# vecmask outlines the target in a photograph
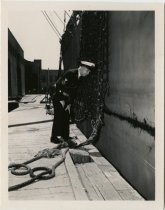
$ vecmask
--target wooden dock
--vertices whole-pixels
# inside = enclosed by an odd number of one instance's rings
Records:
[[[56,176],[49,180],[38,181],[25,187],[21,188],[18,190],[9,192],[8,195],[9,199],[14,200],[144,200],[135,189],[134,190],[117,171],[100,153],[93,145],[87,145],[77,150],[73,149],[70,149],[66,156],[65,162],[60,165],[56,170]],[[54,143],[50,143],[50,138],[52,125],[51,121],[52,117],[48,115],[43,117],[45,121],[44,123],[34,123],[40,121],[44,110],[44,105],[39,104],[35,104],[23,105],[9,114],[9,124],[15,122],[15,124],[19,124],[19,126],[10,126],[8,130],[9,137],[8,141],[9,163],[13,162],[20,163],[30,159],[42,149],[54,147]],[[57,156],[51,159],[43,158],[28,165],[31,167],[42,166],[51,167],[59,160],[60,156]],[[29,179],[29,175],[21,176],[13,176],[9,170],[9,186],[11,186],[25,181]],[[71,136],[77,136],[77,143],[84,142],[86,138],[76,126],[74,123],[70,127]],[[25,116],[29,116],[25,120],[27,124],[24,124],[24,120]],[[30,122],[34,122],[31,125]]]

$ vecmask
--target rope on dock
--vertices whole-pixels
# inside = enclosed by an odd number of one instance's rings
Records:
[[[66,153],[68,152],[69,148],[70,147],[65,148],[64,152],[63,153],[61,149],[64,148],[62,144],[60,144],[55,147],[50,149],[45,149],[41,151],[40,150],[36,156],[35,154],[35,157],[23,163],[19,164],[15,163],[11,164],[9,164],[8,169],[11,170],[11,173],[19,176],[29,174],[31,178],[31,179],[28,180],[19,184],[12,186],[11,185],[8,189],[8,191],[12,191],[17,190],[28,185],[33,183],[37,181],[43,180],[47,180],[52,178],[55,177],[55,169],[61,164],[65,161]],[[59,161],[52,166],[52,168],[44,167],[34,167],[33,169],[26,165],[28,164],[45,157],[48,158],[53,158],[58,155],[60,155],[61,153],[61,157]],[[35,174],[36,171],[40,171],[42,172],[36,175]],[[24,168],[24,170],[18,171],[18,170],[22,168]]]

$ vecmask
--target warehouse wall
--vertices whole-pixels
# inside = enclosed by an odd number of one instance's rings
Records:
[[[154,12],[111,12],[109,18],[109,51],[108,55],[109,65],[108,69],[109,73],[110,95],[106,97],[105,103],[107,110],[105,114],[105,125],[102,129],[100,139],[97,146],[100,150],[132,185],[147,199],[154,199],[155,195],[155,159],[154,118],[154,64]]]
[[[8,30],[8,96],[11,97],[17,97],[25,94],[25,76],[24,59],[24,53],[21,47],[15,38],[10,30]]]
[[[25,88],[26,94],[40,94],[41,92],[41,83],[40,79],[41,69],[41,60],[37,60],[31,61],[26,60],[24,61],[25,63]]]

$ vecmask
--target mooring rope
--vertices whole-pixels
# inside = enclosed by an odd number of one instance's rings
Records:
[[[19,184],[12,186],[11,185],[8,189],[8,191],[14,191],[38,181],[43,180],[47,180],[52,178],[55,177],[55,170],[58,166],[64,162],[66,157],[66,153],[69,151],[69,147],[66,147],[65,143],[60,143],[62,144],[58,144],[56,147],[52,148],[47,148],[40,151],[31,159],[25,162],[21,163],[13,163],[9,164],[8,168],[14,176],[15,175],[20,176],[29,174],[31,179],[28,180]],[[60,160],[53,165],[52,168],[44,167],[36,167],[32,168],[26,165],[28,164],[38,160],[42,158],[53,158],[58,155],[62,155],[61,156]],[[100,130],[102,126],[102,122],[100,118],[95,124],[93,128],[93,131],[91,135],[85,142],[81,143],[74,147],[77,149],[83,146],[93,143],[98,136]],[[36,175],[35,174],[36,171],[42,171],[42,172]],[[24,170],[19,171],[21,167]],[[64,152],[62,152],[62,149],[64,149]]]
[[[47,180],[52,178],[55,177],[55,170],[59,165],[65,161],[66,153],[68,152],[69,148],[70,147],[65,148],[63,153],[60,149],[64,148],[62,144],[58,144],[57,147],[49,149],[45,149],[41,151],[40,150],[36,156],[35,154],[35,157],[23,163],[15,163],[9,164],[8,169],[10,169],[12,174],[20,176],[29,174],[31,178],[31,179],[28,180],[19,184],[12,186],[11,185],[8,189],[8,191],[12,191],[17,190],[28,185],[40,180]],[[44,167],[37,167],[31,168],[28,166],[26,165],[28,164],[45,157],[48,158],[52,158],[60,154],[61,154],[61,156],[60,160],[53,165],[52,168]],[[42,171],[42,172],[36,175],[35,174],[36,171]],[[17,171],[21,168],[24,168],[24,171]]]

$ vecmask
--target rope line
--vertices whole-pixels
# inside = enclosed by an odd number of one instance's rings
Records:
[[[66,153],[68,152],[69,148],[70,147],[65,148],[64,152],[63,153],[60,149],[64,148],[63,144],[60,144],[55,147],[50,149],[45,149],[41,151],[40,150],[36,156],[35,154],[35,157],[23,163],[17,164],[19,163],[15,163],[9,164],[8,168],[14,176],[15,175],[20,176],[29,174],[31,179],[13,186],[8,187],[8,191],[12,191],[17,190],[28,185],[33,183],[37,181],[43,180],[47,180],[52,178],[55,177],[55,169],[61,164],[65,161]],[[53,165],[52,168],[44,167],[37,167],[31,168],[28,166],[26,165],[28,164],[45,157],[48,158],[53,158],[57,155],[58,155],[61,154],[61,156],[60,160]],[[35,174],[36,171],[40,171],[42,172],[36,175]],[[20,169],[25,169],[20,171],[19,171]]]
[[[61,38],[61,35],[59,31],[58,30],[49,16],[46,11],[44,11],[49,20],[56,31]]]
[[[61,39],[61,35],[60,37],[54,28],[49,20],[44,12],[42,11],[43,14],[45,18],[55,33],[58,37],[60,39]]]
[[[64,23],[60,17],[59,17],[58,13],[54,10],[53,11],[54,13],[58,18],[63,25],[64,25]]]

